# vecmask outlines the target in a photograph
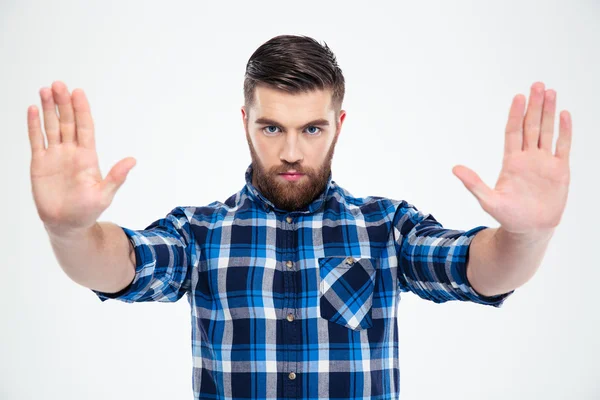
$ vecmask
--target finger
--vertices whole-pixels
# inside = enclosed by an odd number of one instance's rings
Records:
[[[56,105],[57,103],[59,114],[59,121],[61,136],[61,143],[71,143],[76,142],[76,131],[73,108],[71,101],[71,96],[65,84],[60,81],[55,81],[52,85],[52,89]]]
[[[52,92],[49,88],[44,87],[40,90],[40,94],[42,105],[45,131],[47,137],[48,147],[60,144],[60,134],[59,121]]]
[[[36,106],[29,106],[27,114],[28,128],[29,138],[32,154],[45,150],[45,143],[42,131],[41,126],[38,110]]]
[[[523,117],[526,99],[524,95],[518,94],[513,98],[505,131],[505,154],[510,154],[515,152],[519,152],[522,150],[523,130]]]
[[[538,147],[539,138],[543,103],[544,99],[544,84],[540,82],[535,82],[531,88],[529,102],[525,118],[524,127],[523,150],[533,149]]]
[[[79,145],[94,150],[95,146],[94,127],[89,104],[86,95],[82,89],[73,89],[72,96],[73,107],[75,115],[77,140]]]
[[[486,185],[474,171],[464,166],[458,165],[453,168],[452,172],[461,180],[464,185],[477,199],[484,210],[488,212],[493,209],[492,205],[494,192],[490,187]]]
[[[136,160],[132,157],[128,157],[120,161],[113,166],[102,183],[105,194],[109,199],[113,198],[116,192],[124,182],[129,172],[136,164]]]
[[[559,118],[559,135],[557,140],[555,156],[561,159],[568,161],[569,159],[571,145],[572,139],[572,121],[571,116],[569,112],[565,110],[560,113]]]
[[[554,129],[556,102],[556,92],[550,89],[545,91],[545,96],[542,117],[541,130],[538,147],[551,154]]]

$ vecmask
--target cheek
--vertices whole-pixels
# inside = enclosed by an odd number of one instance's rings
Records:
[[[268,168],[274,165],[279,160],[278,153],[278,143],[274,140],[264,140],[269,138],[255,137],[254,144],[255,151],[257,155],[260,159],[264,166]]]
[[[306,149],[304,153],[306,161],[310,161],[311,164],[315,165],[319,165],[323,163],[326,158],[329,149],[332,143],[329,139],[328,141],[322,141],[310,143],[307,144]]]

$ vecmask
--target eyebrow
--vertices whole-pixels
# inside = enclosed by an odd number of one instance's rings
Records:
[[[262,117],[255,120],[256,125],[257,124],[261,124],[274,125],[281,127],[283,125],[282,124],[272,119]],[[330,122],[326,119],[321,118],[309,122],[305,124],[302,128],[304,128],[308,126],[318,125],[319,126],[328,126]]]

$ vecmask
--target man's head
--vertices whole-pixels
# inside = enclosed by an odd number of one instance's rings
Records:
[[[325,188],[331,169],[331,162],[336,144],[346,113],[341,108],[345,91],[344,78],[334,55],[329,48],[306,36],[281,35],[273,38],[262,45],[254,52],[247,63],[244,85],[245,103],[241,110],[252,161],[253,183],[276,207],[290,211],[298,209],[312,202]],[[294,171],[300,176],[284,175]]]

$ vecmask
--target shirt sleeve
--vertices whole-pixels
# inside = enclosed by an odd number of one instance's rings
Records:
[[[494,296],[485,296],[476,292],[468,280],[466,273],[469,254],[470,244],[476,233],[489,227],[479,226],[467,231],[446,229],[430,214],[424,214],[411,204],[403,201],[396,211],[393,224],[394,239],[398,257],[398,289],[404,292],[411,291],[420,297],[437,303],[441,303],[452,300],[468,301],[500,308],[503,303],[515,290]]]
[[[195,240],[189,219],[181,207],[176,207],[164,217],[153,222],[143,230],[133,230],[121,227],[133,245],[136,260],[134,277],[131,283],[120,291],[115,293],[107,293],[91,289],[103,302],[109,299],[115,299],[130,303],[149,301],[174,302],[180,299],[191,288],[191,274],[192,266],[197,259]]]

